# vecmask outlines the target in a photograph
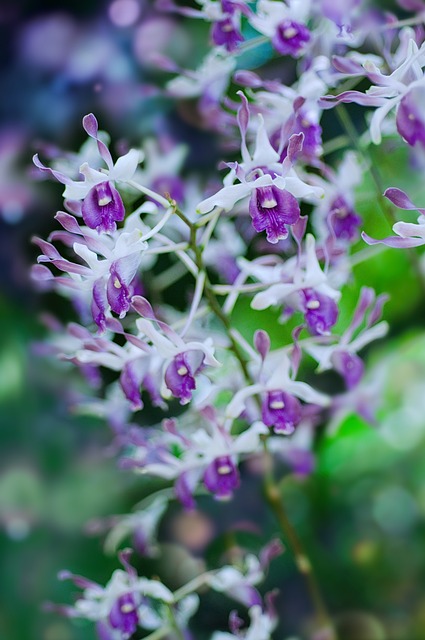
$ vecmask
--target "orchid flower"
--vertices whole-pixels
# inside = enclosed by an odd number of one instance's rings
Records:
[[[132,513],[114,518],[114,523],[105,541],[105,547],[109,552],[115,551],[120,543],[127,537],[131,536],[135,550],[141,555],[153,557],[159,552],[155,542],[156,535],[159,523],[168,505],[168,501],[166,497],[161,494],[157,496],[146,506],[144,502]]]
[[[257,3],[256,13],[249,17],[249,22],[256,30],[270,38],[273,46],[280,55],[289,55],[294,57],[298,57],[304,53],[311,39],[311,34],[306,25],[309,16],[311,5],[311,1],[296,0],[292,0],[288,2],[275,2],[272,0],[259,0]]]
[[[270,351],[266,346],[259,364],[253,364],[253,374],[254,384],[247,386],[236,393],[228,405],[226,411],[226,418],[234,420],[245,410],[247,400],[253,396],[258,395],[262,398],[261,416],[263,424],[273,428],[273,432],[288,435],[293,433],[302,416],[302,409],[299,400],[312,404],[323,406],[329,405],[331,399],[326,395],[316,391],[307,383],[295,380],[293,374],[293,363],[286,348]],[[258,342],[260,335],[266,332],[258,331],[254,339]]]
[[[201,481],[206,489],[218,499],[229,499],[239,484],[239,475],[237,466],[240,458],[258,451],[260,444],[260,437],[266,430],[262,424],[254,424],[238,436],[232,436],[229,430],[220,424],[211,409],[205,408],[201,413],[205,427],[198,424],[196,430],[191,433],[177,431],[174,421],[165,421],[163,433],[149,439],[142,443],[137,443],[131,456],[126,462],[126,466],[141,468],[144,473],[175,481],[175,491],[178,498],[187,509],[194,508],[193,494]]]
[[[212,23],[211,36],[211,40],[215,45],[225,47],[227,51],[232,52],[236,50],[238,46],[244,39],[241,33],[241,14],[251,14],[247,3],[243,0],[197,0],[197,4],[201,6],[199,9],[187,7],[180,7],[171,0],[160,0],[156,5],[162,10],[175,12],[187,16],[204,20]]]
[[[107,314],[112,311],[122,317],[129,311],[131,298],[134,292],[134,280],[148,246],[144,236],[149,228],[140,222],[140,210],[127,218],[123,228],[100,236],[87,227],[80,226],[76,218],[65,212],[58,212],[56,218],[65,231],[52,232],[50,240],[58,240],[73,248],[74,252],[85,264],[70,261],[64,258],[52,243],[39,239],[34,240],[43,252],[38,259],[38,265],[33,268],[33,276],[36,280],[76,292],[82,300],[90,304],[93,318],[100,330],[104,331]],[[67,275],[55,277],[46,265],[55,267]],[[141,211],[150,212],[156,209],[152,203],[145,203]]]
[[[254,229],[258,232],[266,230],[268,241],[274,244],[288,236],[288,226],[295,224],[300,218],[300,209],[296,198],[320,197],[322,193],[321,189],[310,186],[299,178],[292,166],[297,154],[301,150],[304,137],[303,134],[292,136],[289,142],[287,156],[282,163],[278,152],[274,150],[266,133],[263,116],[259,116],[255,150],[251,156],[246,145],[246,134],[249,123],[249,108],[245,95],[241,94],[242,104],[238,112],[238,121],[242,139],[242,164],[227,165],[232,169],[224,179],[224,188],[214,195],[201,202],[198,206],[198,213],[207,213],[217,206],[229,212],[238,201],[250,195],[249,209]]]
[[[63,197],[71,201],[82,201],[81,211],[84,221],[87,226],[100,232],[115,232],[117,223],[125,218],[125,208],[120,194],[114,186],[114,182],[127,182],[131,181],[139,163],[143,158],[139,151],[133,149],[113,163],[112,157],[108,148],[99,136],[97,120],[93,114],[88,114],[83,119],[83,126],[87,134],[97,142],[99,154],[107,166],[107,170],[92,169],[87,163],[83,163],[80,168],[80,172],[85,178],[81,181],[75,181],[60,172],[43,165],[37,155],[33,157],[35,165],[41,170],[49,173],[65,186]]]
[[[290,310],[299,309],[304,315],[307,326],[313,335],[326,335],[337,320],[338,312],[337,303],[341,294],[329,284],[328,275],[321,269],[316,253],[314,237],[308,233],[305,244],[305,252],[299,257],[293,257],[284,262],[272,257],[250,261],[242,259],[238,262],[242,272],[246,277],[251,276],[265,285],[265,290],[255,294],[251,303],[252,309],[263,310],[274,305],[287,304]]]
[[[234,633],[222,632],[215,632],[210,640],[271,640],[271,635],[276,625],[276,619],[267,612],[263,612],[261,607],[258,605],[254,605],[249,610],[249,614],[251,621],[250,625],[247,630],[241,631],[240,628],[240,624],[232,625]]]
[[[375,324],[380,318],[383,306],[388,298],[384,294],[376,298],[373,290],[367,287],[363,287],[360,293],[360,297],[351,322],[349,326],[334,345],[324,345],[306,342],[304,348],[317,362],[319,371],[323,371],[333,368],[341,374],[349,390],[353,389],[359,382],[362,377],[364,369],[363,363],[357,354],[363,347],[375,340],[384,336],[388,330],[388,325],[385,321]],[[355,333],[363,322],[365,326],[362,331]]]
[[[207,581],[210,587],[216,591],[224,593],[230,597],[240,602],[248,608],[257,605],[261,605],[262,601],[261,597],[255,586],[259,583],[264,580],[266,571],[271,560],[279,555],[283,552],[283,547],[279,540],[272,540],[261,552],[259,557],[252,554],[247,554],[243,559],[243,567],[239,568],[231,565],[227,565],[217,570],[210,573]]]
[[[84,590],[82,596],[78,598],[74,606],[66,608],[66,613],[70,617],[87,619],[96,622],[97,630],[100,638],[108,638],[108,640],[128,640],[134,633],[138,627],[150,630],[159,628],[163,625],[166,618],[166,606],[173,604],[173,595],[168,588],[156,580],[149,580],[145,578],[139,578],[134,568],[129,564],[127,559],[128,553],[122,552],[120,556],[126,570],[115,570],[109,581],[104,587],[91,581],[66,571],[61,572],[60,578],[73,580],[74,584]]]

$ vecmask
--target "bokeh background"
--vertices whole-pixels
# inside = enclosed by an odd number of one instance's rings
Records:
[[[55,578],[63,567],[104,582],[117,565],[115,558],[104,554],[98,520],[112,514],[125,513],[148,492],[136,478],[115,468],[108,429],[97,419],[75,415],[71,408],[85,385],[74,370],[39,355],[45,332],[40,317],[47,309],[65,321],[69,308],[53,296],[36,293],[27,273],[37,253],[29,242],[33,233],[45,237],[52,228],[54,212],[61,206],[60,186],[40,179],[32,167],[31,157],[35,150],[54,158],[60,148],[76,150],[83,140],[81,117],[92,110],[112,137],[116,148],[160,133],[190,144],[186,170],[197,166],[206,172],[215,166],[220,154],[214,138],[199,125],[193,105],[175,105],[154,88],[165,80],[152,63],[153,53],[166,53],[185,67],[202,58],[208,43],[206,26],[155,12],[151,3],[141,0],[71,0],[36,2],[19,0],[0,8],[0,543],[0,640],[94,640],[94,630],[84,623],[71,623],[41,609],[45,601],[71,602],[75,588]],[[290,517],[310,551],[331,610],[339,620],[343,640],[420,640],[425,638],[425,343],[423,294],[406,254],[389,250],[355,268],[356,280],[345,290],[342,322],[347,316],[362,284],[392,295],[385,314],[392,327],[389,338],[366,354],[370,384],[379,383],[379,424],[373,428],[354,415],[339,418],[339,430],[318,436],[315,473],[306,479],[287,474],[281,486]],[[139,566],[149,575],[158,571],[172,587],[196,573],[205,561],[213,564],[226,548],[239,544],[257,550],[277,528],[266,512],[254,469],[246,468],[236,503],[223,505],[201,498],[198,511],[186,519],[175,505],[159,529],[165,558],[161,567],[140,559]],[[266,586],[281,588],[278,604],[283,622],[280,637],[287,638],[308,621],[311,606],[288,553],[274,562]],[[408,189],[413,200],[421,197],[421,183],[412,170],[412,159],[389,139],[373,158],[386,183]],[[209,595],[195,620],[197,639],[208,638],[213,629],[226,627],[232,603]],[[373,186],[367,178],[359,191],[359,208],[371,232],[383,229],[377,214]],[[234,322],[249,336],[259,319],[241,304],[235,311]],[[338,124],[327,121],[331,134],[338,134]]]

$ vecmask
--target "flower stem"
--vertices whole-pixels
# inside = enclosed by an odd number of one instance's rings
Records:
[[[171,633],[172,632],[172,628],[168,627],[161,627],[150,634],[143,639],[146,640],[160,640]]]
[[[168,608],[168,612],[170,620],[170,623],[174,632],[175,636],[178,640],[185,640],[183,632],[180,628],[176,619],[176,617],[173,609],[171,605]]]
[[[294,528],[287,517],[281,498],[279,489],[274,480],[272,470],[266,474],[264,486],[265,497],[281,528],[283,537],[289,544],[292,550],[297,568],[304,577],[316,614],[323,640],[337,640],[335,633],[320,590],[319,584],[308,556]],[[239,363],[245,378],[250,385],[255,384],[248,370],[246,359],[239,344],[234,337],[229,317],[223,310],[218,301],[207,275],[205,275],[204,292],[211,310],[220,321],[225,329],[231,344],[231,348]],[[196,237],[197,227],[177,208],[174,212],[186,223],[190,230],[190,239],[189,243],[195,256],[195,263],[200,272],[206,272],[202,256],[202,246],[198,246]],[[264,437],[264,446],[268,455],[266,438]]]
[[[328,640],[337,640],[336,634],[322,595],[318,580],[311,562],[295,529],[288,518],[283,504],[279,487],[274,478],[271,464],[270,469],[266,474],[264,481],[264,492],[266,500],[280,527],[283,541],[288,543],[293,555],[296,566],[298,570],[302,575],[305,581],[307,589],[314,607],[321,638]],[[268,455],[270,455],[267,451],[266,442],[264,442],[265,448]]]

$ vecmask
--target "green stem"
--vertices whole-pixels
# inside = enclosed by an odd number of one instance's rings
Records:
[[[281,493],[273,475],[272,465],[269,465],[269,471],[266,473],[264,481],[264,492],[266,500],[280,527],[283,541],[287,542],[293,555],[296,566],[303,577],[312,602],[315,610],[317,625],[322,633],[326,632],[326,640],[337,640],[337,638],[332,622],[324,601],[316,574],[301,540],[292,524],[288,518],[283,505]],[[266,454],[270,455],[264,442]]]
[[[184,635],[178,624],[172,605],[168,606],[168,611],[171,625],[177,639],[178,640],[185,640]]]
[[[168,627],[161,627],[150,634],[143,639],[144,640],[160,640],[171,633],[172,632],[172,628]]]
[[[317,619],[322,631],[326,630],[328,634],[326,640],[337,640],[321,594],[318,582],[309,559],[295,530],[286,515],[279,490],[273,478],[273,473],[269,472],[266,476],[264,486],[266,499],[280,526],[284,539],[288,542],[292,550],[297,568],[306,580],[306,585],[316,612]],[[239,345],[235,340],[232,334],[232,326],[229,318],[220,305],[206,274],[204,291],[211,310],[221,322],[225,329],[231,344],[231,348],[239,363],[244,376],[249,384],[253,384],[247,365],[247,361]],[[190,229],[190,239],[189,243],[195,256],[195,262],[200,272],[206,272],[202,257],[202,247],[198,246],[196,237],[197,227],[180,211],[176,209],[176,213]],[[266,442],[264,438],[264,445],[266,449]]]

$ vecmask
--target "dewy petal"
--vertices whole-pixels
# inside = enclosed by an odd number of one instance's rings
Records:
[[[112,232],[116,230],[116,221],[122,221],[125,216],[125,208],[121,197],[118,191],[114,188],[110,182],[106,181],[95,185],[91,188],[84,200],[82,206],[82,214],[84,221],[89,228],[95,229],[99,232]]]
[[[257,232],[266,231],[268,241],[273,244],[288,236],[288,232],[287,225],[291,225],[296,223],[300,216],[300,210],[299,205],[295,197],[286,190],[282,190],[273,185],[253,189],[252,193],[249,208],[253,226]]]

